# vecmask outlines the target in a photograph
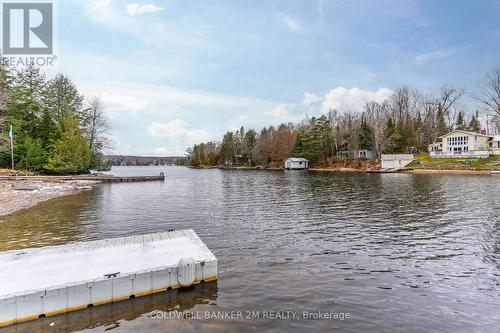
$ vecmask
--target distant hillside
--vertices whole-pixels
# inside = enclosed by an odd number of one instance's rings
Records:
[[[104,161],[106,162],[110,161],[112,165],[117,166],[147,166],[170,165],[186,165],[187,162],[186,157],[169,157],[147,156],[136,156],[114,155],[104,155]]]

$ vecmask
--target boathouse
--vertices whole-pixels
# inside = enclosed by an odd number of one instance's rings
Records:
[[[285,162],[285,169],[288,170],[293,170],[308,169],[309,167],[309,162],[307,159],[303,158],[288,158]]]
[[[414,155],[412,154],[382,154],[381,159],[381,164],[382,169],[387,169],[404,168],[414,160]]]

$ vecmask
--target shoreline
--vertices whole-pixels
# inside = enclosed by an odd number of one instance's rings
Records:
[[[500,172],[500,170],[490,169],[481,170],[467,169],[442,169],[412,168],[414,169],[391,172],[392,173],[426,174],[445,174],[468,175],[492,175],[492,172]],[[385,173],[383,172],[379,172],[380,169],[369,169],[361,168],[363,169],[345,167],[337,168],[314,167],[308,169],[308,171],[319,172],[334,172],[357,173]],[[201,166],[199,167],[190,167],[194,169],[208,169],[231,170],[250,170],[273,171],[285,170],[283,168],[271,167],[246,167],[248,166],[239,167]]]
[[[21,210],[31,208],[42,202],[55,198],[79,193],[86,190],[89,190],[100,182],[89,180],[55,180],[53,181],[32,179],[34,180],[0,180],[0,217],[12,214]],[[409,170],[404,170],[394,173],[419,174],[427,174],[431,175],[436,174],[459,175],[495,175],[492,171],[500,172],[500,170],[478,170],[456,169],[432,169],[416,168]],[[336,168],[325,168],[318,167],[308,169],[308,171],[317,172],[367,173],[375,171],[378,169]],[[279,171],[285,169],[274,167],[211,167],[202,166],[194,169],[246,170]]]
[[[42,202],[55,198],[79,193],[83,191],[93,189],[91,187],[99,183],[93,181],[76,180],[74,181],[51,181],[29,180],[19,180],[15,181],[7,180],[0,180],[0,217],[12,214],[21,210],[31,208]]]
[[[481,170],[453,169],[411,169],[413,170],[404,171],[405,173],[424,174],[450,174],[465,175],[469,174],[474,175],[492,175],[492,171],[497,171],[492,169],[485,170]]]

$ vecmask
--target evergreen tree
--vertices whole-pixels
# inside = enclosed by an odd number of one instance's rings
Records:
[[[360,129],[359,134],[359,148],[362,149],[373,149],[374,139],[374,135],[373,130],[368,124],[364,116],[362,116]]]
[[[248,160],[249,164],[254,164],[251,159],[252,152],[256,144],[257,140],[257,134],[255,130],[251,129],[250,130],[246,132],[244,138],[245,154],[244,158]]]
[[[420,112],[418,112],[417,116],[414,122],[413,129],[414,136],[413,141],[413,146],[419,148],[417,149],[424,149],[424,151],[427,147],[425,143],[425,134],[422,117]]]
[[[399,121],[396,127],[394,138],[394,142],[393,151],[395,153],[401,153],[405,152],[408,146],[408,140],[410,135],[409,130],[409,129],[405,124],[403,121]]]
[[[464,115],[460,110],[457,117],[456,126],[455,124],[455,129],[460,130],[466,130],[467,128],[465,120]]]
[[[308,130],[303,129],[298,133],[294,148],[292,152],[292,156],[297,157],[302,157],[307,159],[313,162],[317,162],[321,159],[322,155],[322,146],[320,133],[319,128],[320,127],[314,126]],[[317,121],[313,118],[313,122]]]
[[[44,165],[47,161],[47,157],[46,150],[44,150],[42,144],[41,139],[32,139],[31,137],[27,137],[23,143],[22,155],[20,159],[20,165],[24,168],[28,170],[38,171],[43,170]]]
[[[79,127],[79,123],[76,117],[72,115],[67,115],[62,118],[60,126],[58,139],[55,141],[51,155],[45,167],[49,171],[69,173],[76,173],[85,171],[89,168],[91,160],[91,152],[88,141]]]
[[[324,115],[318,118],[313,128],[314,133],[315,132],[317,139],[319,143],[319,148],[322,159],[323,158],[324,162],[328,164],[328,156],[332,150],[333,142],[331,137],[332,129],[330,120]]]
[[[396,131],[396,127],[392,118],[393,117],[388,117],[385,128],[384,133],[384,137],[386,141],[386,147],[385,152],[388,153],[393,153],[394,151],[395,141]]]
[[[220,160],[221,164],[231,164],[234,162],[236,153],[235,146],[234,134],[232,132],[228,131],[224,136],[221,145]]]
[[[78,91],[76,87],[68,77],[62,74],[58,74],[57,76],[48,82],[46,92],[44,95],[44,101],[53,116],[55,121],[58,122],[67,114],[71,114],[80,116],[83,104],[83,96]]]
[[[45,165],[60,172],[75,172],[75,166],[67,161],[68,154],[64,154],[60,145],[63,139],[68,152],[73,149],[86,159],[86,155],[80,148],[81,138],[74,134],[74,140],[68,140],[68,133],[76,132],[82,133],[81,127],[86,128],[88,118],[92,123],[92,141],[87,140],[92,151],[91,162],[97,168],[102,168],[106,166],[103,162],[102,149],[105,139],[104,133],[107,128],[107,124],[103,116],[103,107],[86,118],[82,108],[83,98],[69,78],[60,74],[48,82],[37,66],[30,64],[25,67],[12,73],[4,66],[0,65],[0,166],[10,166],[10,141],[4,129],[13,126],[14,138],[14,158],[18,166],[37,171],[44,171]],[[78,159],[75,163],[80,171],[84,170],[79,168],[87,164]],[[63,170],[65,165],[70,166],[68,170]]]
[[[43,102],[43,97],[46,90],[46,81],[44,76],[36,66],[30,65],[19,71],[15,75],[12,88],[9,91],[9,98],[10,102],[7,107],[6,113],[9,118],[18,120],[20,128],[17,135],[39,136],[43,130],[40,125],[45,106]]]
[[[478,118],[478,113],[476,112],[477,113],[473,115],[468,125],[468,130],[474,132],[480,132],[481,128],[481,126],[480,122]]]
[[[444,111],[441,104],[438,105],[437,118],[437,136],[435,139],[436,141],[437,137],[439,137],[446,134],[450,130],[446,124],[445,116]]]

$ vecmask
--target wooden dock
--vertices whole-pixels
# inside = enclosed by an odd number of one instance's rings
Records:
[[[125,237],[86,242],[71,243],[65,245],[0,252],[0,327],[95,306],[196,284],[217,279],[217,259],[193,230],[179,230],[153,234]]]
[[[63,181],[82,180],[86,180],[107,183],[136,182],[157,181],[165,181],[165,176],[161,174],[157,176],[124,176],[102,175],[104,174],[96,175],[89,175],[61,176],[26,176],[22,175],[12,176],[13,175],[5,176],[0,176],[0,180],[16,181],[17,180],[27,180],[50,181]]]
[[[396,173],[409,171],[414,170],[411,168],[402,167],[400,168],[387,168],[372,170],[367,170],[367,172],[372,173]]]

